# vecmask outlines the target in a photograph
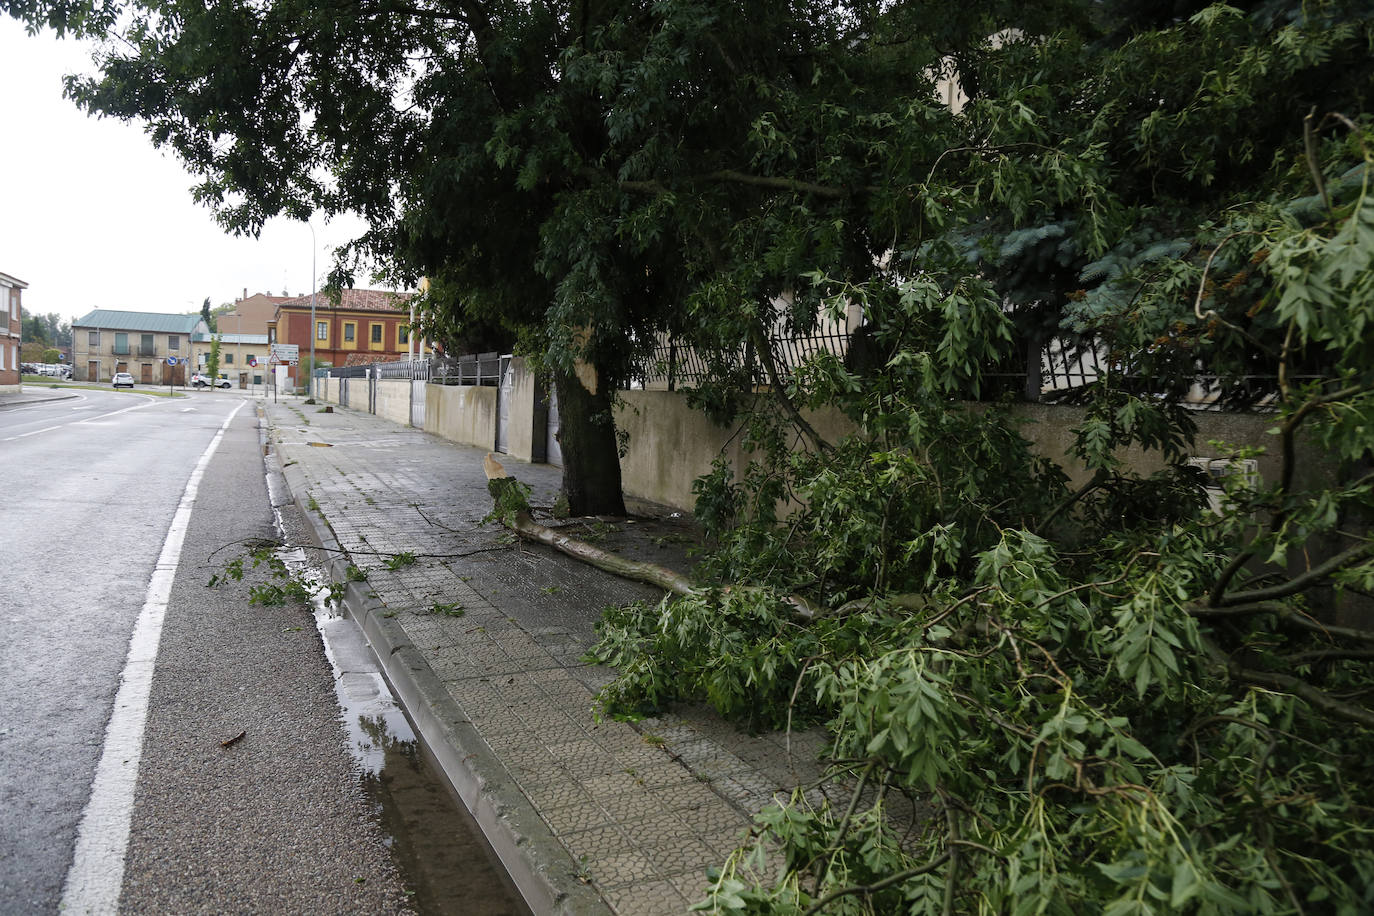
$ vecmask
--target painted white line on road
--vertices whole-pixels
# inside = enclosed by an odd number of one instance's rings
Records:
[[[34,435],[62,428],[62,425],[54,426],[32,431],[14,436],[8,437],[0,441],[13,441]]]
[[[150,398],[147,402],[94,417],[84,418],[37,430],[1,439],[0,442],[8,442],[43,433],[60,429],[68,425],[93,424],[102,419],[146,407],[153,402]]]
[[[141,756],[151,683],[170,593],[201,478],[233,419],[242,407],[242,403],[231,412],[194,467],[174,515],[147,590],[144,604],[135,625],[91,792],[78,829],[74,860],[66,877],[60,911],[66,913],[115,914],[122,888],[136,783]]]
[[[105,418],[144,408],[154,403],[152,397],[147,397],[146,401],[140,404],[92,417],[74,421],[75,425],[86,424],[93,424]]]

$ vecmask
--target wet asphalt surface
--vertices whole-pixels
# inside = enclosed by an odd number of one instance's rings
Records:
[[[192,465],[208,443],[219,421],[197,414],[156,414],[149,399],[93,391],[77,399],[0,412],[0,447],[6,458],[6,498],[0,501],[0,638],[5,658],[0,675],[0,896],[6,912],[41,912],[54,910],[71,857],[75,831],[90,786],[133,623],[143,603],[150,573]]]
[[[342,744],[333,681],[309,608],[295,602],[264,606],[250,603],[250,587],[268,580],[262,568],[210,590],[206,582],[255,541],[277,538],[265,481],[256,415],[251,404],[234,422],[211,463],[193,515],[164,628],[150,704],[121,908],[138,913],[384,913],[405,911],[408,899],[351,755]],[[288,538],[300,522],[287,513]]]
[[[420,751],[373,719],[362,740],[387,765],[372,770],[360,763],[358,740],[345,740],[334,676],[309,605],[251,603],[250,589],[268,578],[250,565],[244,579],[207,589],[208,580],[255,542],[308,540],[282,487],[269,494],[256,406],[250,399],[239,412],[205,471],[172,589],[153,680],[120,901],[120,911],[143,913],[520,913],[502,876],[491,871],[482,844],[451,828],[459,816],[423,766]],[[77,399],[0,413],[0,444],[12,459],[11,498],[0,502],[0,634],[6,657],[0,676],[0,911],[55,913],[133,627],[163,538],[191,469],[240,397],[215,392],[172,401],[88,391]],[[430,847],[437,856],[410,858]]]

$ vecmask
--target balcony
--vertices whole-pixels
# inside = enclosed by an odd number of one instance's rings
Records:
[[[137,349],[137,355],[141,358],[155,358],[157,355],[156,347],[152,346],[139,346]]]
[[[117,356],[128,356],[132,353],[130,346],[126,344],[122,346],[117,344],[111,348],[111,354]]]

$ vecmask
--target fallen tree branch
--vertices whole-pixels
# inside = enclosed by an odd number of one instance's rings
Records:
[[[1203,639],[1203,647],[1213,663],[1225,671],[1232,681],[1262,687],[1296,696],[1315,709],[1333,718],[1355,723],[1368,728],[1374,727],[1374,710],[1339,699],[1301,678],[1276,672],[1247,668],[1237,659],[1228,657],[1212,641]]]
[[[566,535],[534,521],[525,498],[518,490],[515,479],[510,477],[501,464],[489,453],[483,462],[488,482],[488,489],[499,508],[505,506],[509,511],[502,513],[502,521],[521,538],[543,544],[612,574],[653,585],[680,596],[690,596],[699,592],[685,576],[657,564],[630,560]]]
[[[1324,582],[1334,573],[1374,556],[1374,541],[1356,545],[1284,583],[1273,587],[1223,594],[1218,601],[1213,601],[1213,606],[1217,608],[1264,602],[1293,595]]]
[[[489,491],[495,501],[496,515],[505,526],[524,539],[545,545],[602,570],[624,578],[652,585],[679,596],[690,597],[706,594],[710,589],[694,586],[687,576],[657,564],[631,560],[594,546],[536,522],[531,515],[526,495],[515,478],[511,477],[490,452],[483,460]],[[831,611],[816,607],[802,595],[783,595],[755,586],[735,585],[718,589],[722,593],[764,592],[791,606],[796,617],[806,624],[832,614],[841,615],[862,610],[878,600],[871,597],[852,600]],[[892,608],[915,611],[925,608],[929,602],[926,596],[918,594],[897,594],[881,598]]]

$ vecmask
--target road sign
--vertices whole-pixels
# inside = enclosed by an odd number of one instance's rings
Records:
[[[299,358],[299,346],[291,344],[272,343],[270,350],[270,355],[272,360],[278,362],[296,362]]]
[[[173,356],[166,357],[166,361],[169,366],[176,366],[178,363],[178,358]]]

